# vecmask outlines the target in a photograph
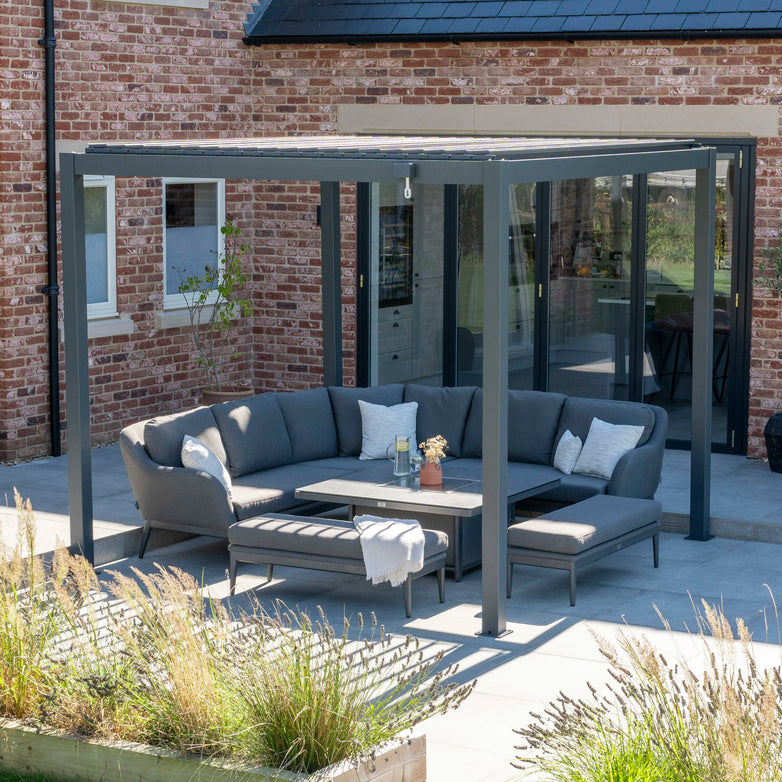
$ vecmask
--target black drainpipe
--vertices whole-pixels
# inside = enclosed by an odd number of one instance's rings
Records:
[[[50,395],[51,449],[53,457],[61,455],[59,356],[58,298],[60,292],[57,273],[57,245],[56,200],[57,194],[55,136],[55,65],[54,0],[44,0],[44,34],[37,43],[45,49],[45,139],[46,173],[47,246],[48,264],[47,285],[40,289],[48,298],[49,390]]]

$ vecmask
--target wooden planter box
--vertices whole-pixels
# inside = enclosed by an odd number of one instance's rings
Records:
[[[391,742],[379,748],[373,757],[356,765],[347,761],[335,764],[310,775],[277,770],[266,767],[235,766],[218,760],[195,760],[178,752],[130,742],[101,743],[46,729],[39,730],[10,721],[3,721],[0,740],[0,765],[4,769],[28,774],[39,773],[58,779],[77,779],[84,782],[147,782],[151,780],[179,780],[193,782],[426,782],[426,744],[424,735],[414,736],[399,743]]]

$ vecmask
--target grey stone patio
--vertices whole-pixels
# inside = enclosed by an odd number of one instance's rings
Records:
[[[782,539],[782,476],[771,473],[765,463],[732,456],[713,456],[712,505],[714,531],[747,539],[719,537],[704,543],[686,540],[681,532],[662,533],[660,569],[653,570],[649,540],[585,568],[580,575],[577,605],[569,607],[566,573],[516,566],[513,597],[508,604],[509,635],[494,640],[475,636],[481,625],[480,571],[469,572],[461,582],[446,581],[446,604],[438,604],[435,578],[427,576],[413,585],[413,619],[405,620],[400,592],[387,586],[373,587],[359,578],[320,572],[275,568],[275,581],[265,585],[265,567],[245,565],[240,569],[234,606],[246,606],[252,594],[270,608],[276,600],[313,610],[319,604],[337,626],[343,614],[374,613],[389,632],[415,634],[428,649],[445,648],[448,661],[460,662],[460,680],[479,679],[476,691],[458,711],[428,720],[421,728],[428,736],[429,781],[461,780],[503,782],[519,775],[509,764],[514,757],[515,729],[527,723],[529,714],[563,690],[572,696],[586,692],[586,681],[596,684],[606,680],[606,669],[590,631],[612,638],[625,622],[629,632],[644,632],[663,648],[679,647],[688,656],[702,654],[685,631],[695,626],[693,601],[723,602],[727,617],[744,617],[758,642],[771,642],[763,651],[779,659],[779,635],[770,591],[782,596],[782,547],[770,541]],[[133,557],[141,520],[135,508],[117,447],[93,451],[97,561],[119,560],[106,569],[153,568],[156,563],[179,566],[203,581],[214,598],[227,597],[227,556],[224,542],[201,537],[154,549],[141,562]],[[68,540],[66,456],[15,466],[0,466],[0,492],[9,498],[0,511],[3,537],[15,536],[12,486],[31,498],[39,523],[39,551],[53,547],[55,537]],[[662,500],[668,528],[676,528],[688,511],[689,453],[667,451],[658,499]],[[674,632],[666,633],[656,608],[669,620]]]

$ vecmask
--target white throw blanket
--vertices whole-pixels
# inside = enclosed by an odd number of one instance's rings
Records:
[[[354,525],[359,534],[368,580],[371,578],[373,585],[388,580],[393,587],[401,586],[409,573],[421,570],[423,566],[425,545],[424,534],[418,521],[410,519],[393,519],[364,515],[354,517]]]

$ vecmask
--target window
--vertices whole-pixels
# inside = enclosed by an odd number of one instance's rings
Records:
[[[85,220],[85,250],[87,269],[87,288],[88,318],[93,319],[104,318],[117,316],[116,295],[115,203],[115,186],[113,177],[95,176],[86,176],[84,182]]]
[[[164,307],[170,309],[182,308],[184,304],[182,295],[178,289],[182,279],[195,275],[202,275],[205,265],[215,265],[223,250],[223,239],[220,229],[225,222],[224,185],[223,180],[189,180],[167,179],[164,183],[165,225],[164,236]]]

